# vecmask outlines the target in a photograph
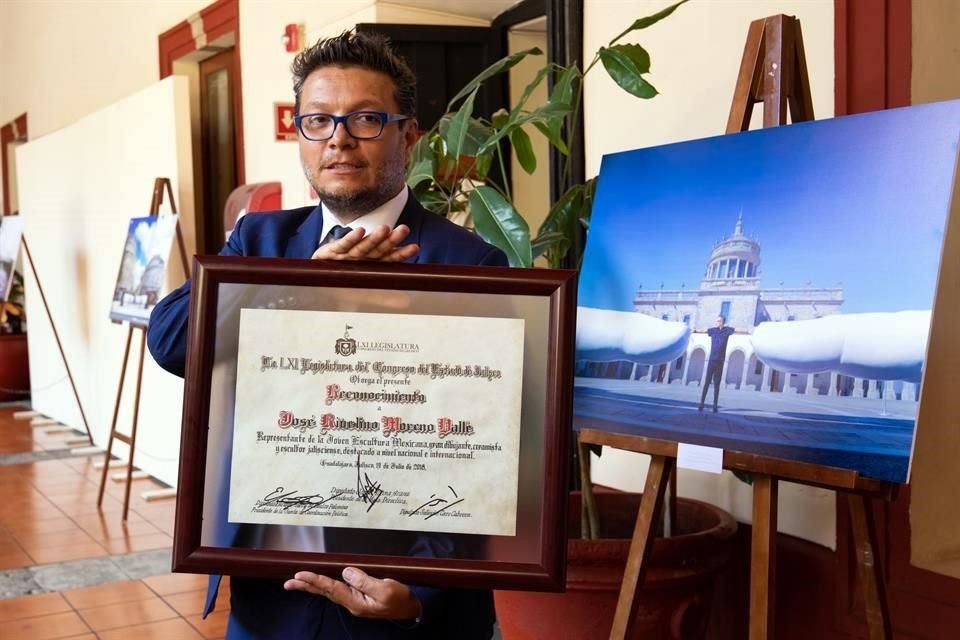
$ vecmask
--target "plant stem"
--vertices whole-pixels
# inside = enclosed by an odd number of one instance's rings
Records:
[[[496,145],[496,153],[502,176],[504,185],[504,191],[507,201],[511,203],[513,202],[512,194],[510,189],[504,162],[502,149],[502,145],[498,142]]]

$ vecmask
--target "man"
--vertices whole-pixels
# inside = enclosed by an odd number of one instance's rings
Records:
[[[304,173],[320,198],[320,206],[263,214],[249,214],[240,219],[220,255],[508,266],[505,255],[473,234],[423,209],[405,186],[405,168],[418,133],[415,116],[415,76],[379,36],[349,32],[317,43],[297,56],[293,64],[296,122],[300,133],[299,148]],[[230,640],[253,638],[489,638],[492,630],[492,599],[489,592],[410,587],[395,581],[378,579],[356,568],[346,568],[341,581],[301,571],[286,582],[235,577],[231,582],[231,614],[227,635]],[[154,358],[167,370],[183,376],[190,281],[158,303],[151,317],[147,339]],[[432,555],[443,545],[425,536],[407,549],[413,555]],[[273,539],[310,536],[317,528],[282,527]],[[212,576],[205,614],[212,610],[219,578]],[[353,545],[363,538],[363,531],[354,530]]]
[[[727,346],[729,337],[736,331],[732,328],[725,326],[725,317],[719,314],[715,321],[715,327],[708,329],[707,333],[711,340],[711,346],[705,382],[702,391],[698,411],[702,412],[704,408],[704,403],[708,389],[711,383],[714,385],[713,405],[713,412],[718,413],[718,400]]]

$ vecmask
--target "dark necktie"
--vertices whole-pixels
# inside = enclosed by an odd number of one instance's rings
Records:
[[[325,245],[333,241],[340,239],[352,231],[352,228],[338,225],[334,225],[319,246]]]

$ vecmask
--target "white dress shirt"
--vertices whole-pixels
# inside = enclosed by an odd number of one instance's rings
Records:
[[[380,225],[386,225],[392,229],[396,226],[398,220],[408,200],[408,190],[405,184],[402,190],[394,197],[379,207],[365,214],[348,224],[343,224],[333,212],[329,210],[325,204],[321,203],[323,222],[319,242],[323,241],[334,226],[343,226],[352,229],[363,228],[368,235]]]

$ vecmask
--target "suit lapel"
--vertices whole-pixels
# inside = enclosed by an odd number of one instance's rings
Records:
[[[403,246],[414,243],[420,244],[423,220],[423,216],[429,213],[422,206],[410,190],[408,194],[408,199],[397,221],[397,226],[404,224],[410,228],[410,232],[407,238],[398,246]],[[420,253],[405,261],[408,263],[414,263],[418,262]]]
[[[306,218],[301,224],[294,235],[290,237],[285,249],[284,257],[293,258],[310,258],[318,247],[323,223],[322,208],[318,205]]]

